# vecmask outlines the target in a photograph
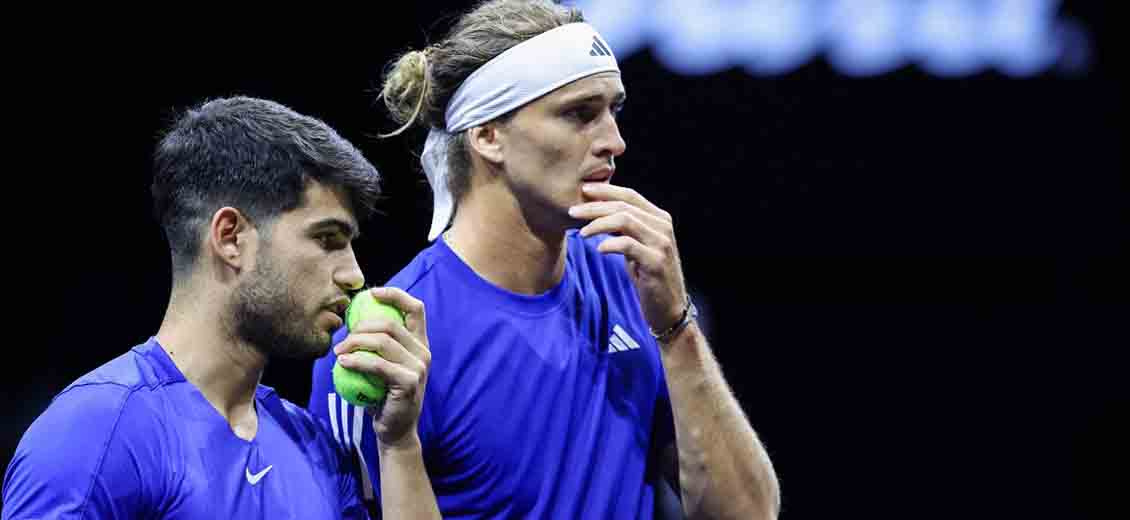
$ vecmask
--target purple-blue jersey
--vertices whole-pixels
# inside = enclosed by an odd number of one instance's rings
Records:
[[[432,361],[419,427],[427,471],[444,518],[652,518],[656,482],[660,477],[656,454],[674,439],[670,403],[659,352],[641,312],[635,289],[627,274],[623,255],[602,255],[595,247],[605,237],[584,239],[571,230],[567,237],[567,262],[562,282],[544,294],[531,296],[508,292],[481,278],[440,239],[426,249],[387,284],[404,289],[425,303]],[[371,420],[334,393],[331,370],[336,358],[332,351],[315,363],[310,411],[328,421],[342,443],[361,454],[364,496],[379,500],[379,462]],[[334,344],[345,338],[344,328],[334,335]]]
[[[237,438],[229,424],[193,384],[187,381],[155,339],[151,339],[80,378],[60,393],[26,431],[5,474],[3,490],[3,519],[60,518],[152,518],[175,519],[226,518],[291,518],[314,519],[367,518],[347,452],[334,442],[326,425],[310,416],[307,411],[280,398],[273,389],[260,385],[254,397],[259,426],[252,441]]]

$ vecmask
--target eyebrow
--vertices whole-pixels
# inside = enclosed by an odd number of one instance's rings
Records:
[[[353,224],[337,218],[329,217],[318,221],[309,226],[309,230],[314,231],[333,229],[341,232],[354,240],[360,237],[360,233]]]
[[[586,95],[582,94],[576,97],[568,98],[561,101],[561,105],[589,103],[595,101],[603,102],[605,99],[605,95],[598,93]],[[612,100],[612,104],[623,104],[626,99],[626,94],[622,91],[616,93]]]

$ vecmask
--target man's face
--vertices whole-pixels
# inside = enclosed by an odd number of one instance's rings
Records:
[[[323,355],[330,345],[332,332],[341,326],[345,308],[348,303],[347,291],[362,288],[364,280],[354,255],[352,242],[356,237],[357,224],[347,198],[343,190],[326,187],[311,181],[306,189],[306,202],[303,206],[278,216],[259,237],[254,264],[240,280],[232,303],[237,335],[269,356],[305,359]]]
[[[506,180],[522,205],[553,221],[577,224],[567,213],[569,207],[583,202],[582,185],[586,182],[608,182],[613,172],[612,159],[624,152],[627,146],[619,133],[616,116],[625,99],[624,87],[618,73],[609,72],[586,77],[561,87],[519,110],[510,121],[498,128],[504,141],[503,158]]]

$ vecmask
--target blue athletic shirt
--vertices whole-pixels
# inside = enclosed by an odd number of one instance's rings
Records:
[[[258,386],[255,399],[259,427],[253,441],[237,438],[226,421],[195,386],[188,382],[154,338],[76,380],[58,395],[26,431],[5,474],[3,490],[3,519],[58,518],[151,518],[174,519],[228,518],[313,519],[368,518],[346,451],[333,441],[327,426],[296,405],[280,398],[271,387]]]
[[[567,234],[567,262],[562,282],[544,294],[529,297],[501,289],[477,275],[440,239],[424,250],[386,285],[402,288],[425,303],[432,361],[419,426],[426,468],[444,518],[651,518],[658,470],[654,455],[674,438],[669,397],[657,345],[650,334],[622,255],[598,253],[596,247],[605,237],[583,238],[574,231]],[[330,423],[339,441],[362,455],[364,497],[379,500],[379,462],[371,419],[335,394],[331,374],[335,358],[332,351],[315,363],[310,410]],[[341,341],[348,331],[341,329],[334,334],[334,345]]]

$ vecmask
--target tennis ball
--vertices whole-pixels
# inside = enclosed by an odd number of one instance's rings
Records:
[[[379,377],[343,367],[340,363],[335,362],[332,371],[333,381],[336,393],[351,404],[362,407],[378,404],[384,400],[387,389],[383,381]],[[355,351],[352,355],[365,356],[377,356],[377,354],[367,351]]]
[[[369,290],[364,290],[356,295],[352,300],[346,311],[345,321],[348,328],[352,331],[360,321],[380,316],[405,324],[405,319],[401,311],[390,304],[384,303],[376,299]]]
[[[335,362],[332,372],[333,382],[337,393],[349,403],[362,407],[377,404],[383,401],[386,395],[387,388],[383,380],[376,376],[346,368]],[[394,306],[375,300],[370,291],[365,290],[354,297],[347,309],[345,319],[348,330],[352,331],[360,321],[380,316],[395,320],[403,325],[405,322],[403,314]],[[374,352],[358,350],[352,354],[361,356],[377,356]]]

